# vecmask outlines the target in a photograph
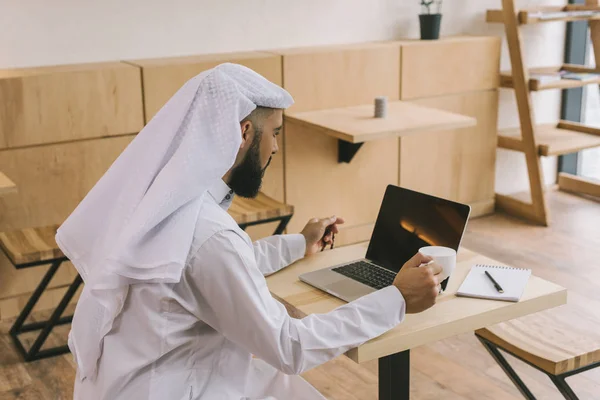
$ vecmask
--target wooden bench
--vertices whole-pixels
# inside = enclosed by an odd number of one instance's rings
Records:
[[[228,212],[243,230],[249,226],[277,221],[281,221],[280,222],[274,233],[275,235],[283,233],[289,221],[293,215],[294,210],[293,206],[282,203],[275,200],[261,192],[260,192],[256,198],[243,198],[239,196],[235,196]]]
[[[546,374],[565,398],[570,400],[578,398],[566,381],[565,378],[600,366],[600,319],[589,315],[589,313],[572,306],[567,306],[561,309],[546,311],[475,331],[477,337],[525,397],[530,400],[536,398],[499,351],[500,349]]]
[[[46,273],[12,326],[9,332],[18,350],[27,362],[70,352],[67,345],[40,350],[53,328],[57,325],[66,324],[72,322],[72,316],[60,317],[82,282],[81,277],[77,276],[67,290],[57,307],[48,320],[25,324],[26,320],[60,266],[67,259],[57,245],[54,239],[58,226],[38,227],[0,233],[0,247],[16,269],[26,268],[50,264],[50,268]],[[19,338],[19,334],[37,330],[41,331],[29,350],[26,350]]]

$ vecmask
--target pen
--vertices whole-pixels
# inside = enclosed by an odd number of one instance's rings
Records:
[[[504,291],[502,288],[496,281],[488,271],[486,269],[485,273],[489,278],[492,282],[499,293],[504,293]]]
[[[336,235],[331,232],[331,228],[332,227],[328,226],[325,231],[325,232],[323,236],[323,245],[321,251],[325,251],[324,250],[327,245],[324,240],[324,237],[331,233],[332,233],[332,235],[330,249],[333,249],[334,246],[335,236]]]

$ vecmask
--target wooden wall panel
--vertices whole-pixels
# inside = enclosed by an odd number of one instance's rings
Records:
[[[489,201],[494,199],[494,186],[497,132],[498,91],[489,90],[416,100],[416,104],[445,110],[471,116],[477,119],[477,126],[451,131],[433,132],[425,134],[400,138],[400,185],[404,187],[457,201],[474,204],[484,202],[489,205]],[[473,209],[472,213],[493,211],[489,207],[478,204],[477,210]]]
[[[282,85],[282,76],[281,57],[274,54],[259,52],[246,52],[242,53],[229,53],[183,57],[140,60],[127,61],[142,68],[144,91],[146,121],[150,120],[167,101],[191,78],[204,71],[226,62],[241,64],[257,72],[278,85]]]
[[[293,123],[286,123],[286,186],[287,202],[295,206],[295,213],[289,225],[291,231],[299,231],[310,218],[337,215],[346,218],[345,229],[374,222],[376,218],[386,187],[390,183],[394,184],[398,182],[398,139],[394,138],[365,143],[350,164],[341,164],[337,162],[337,139],[312,131]],[[360,240],[355,236],[360,233],[362,240],[368,240],[370,232],[367,228],[353,235],[351,241]]]
[[[368,44],[286,50],[277,51],[283,55],[283,86],[294,96],[295,104],[288,110],[298,112],[374,103],[374,98],[378,96],[386,96],[391,100],[399,100],[399,79],[400,49],[398,44]]]
[[[0,151],[0,169],[13,178],[18,184],[18,192],[0,197],[0,230],[8,230],[62,223],[132,139],[134,135],[97,139],[91,140]]]
[[[9,70],[0,70],[0,148],[12,148],[47,143],[52,143],[139,132],[144,125],[143,116],[141,78],[139,68],[123,63],[114,62],[110,63],[89,64]]]
[[[369,240],[371,236],[374,229],[374,222],[361,225],[348,226],[344,226],[345,224],[340,226],[338,235],[336,235],[335,240],[335,247],[345,246],[362,242]]]
[[[450,37],[435,41],[407,41],[401,42],[401,96],[402,100],[436,96],[499,88],[500,37],[486,37]]]

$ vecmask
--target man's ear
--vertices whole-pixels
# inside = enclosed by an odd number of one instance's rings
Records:
[[[247,141],[250,140],[250,136],[252,125],[253,124],[249,121],[244,121],[240,123],[241,129],[242,140],[242,144],[240,145],[244,146]]]

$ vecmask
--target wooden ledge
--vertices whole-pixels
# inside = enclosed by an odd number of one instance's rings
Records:
[[[402,101],[393,101],[388,103],[387,118],[374,118],[374,105],[365,105],[341,108],[295,113],[286,113],[285,117],[287,122],[295,123],[323,133],[349,143],[358,143],[398,136],[406,136],[424,132],[440,130],[449,130],[473,126],[477,123],[474,118],[432,108],[425,107]]]

